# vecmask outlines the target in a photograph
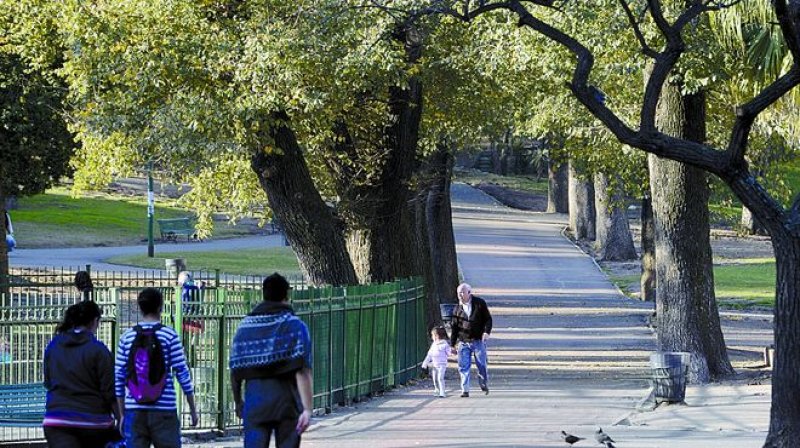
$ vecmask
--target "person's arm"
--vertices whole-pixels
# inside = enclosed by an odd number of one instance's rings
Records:
[[[491,334],[493,323],[491,314],[484,299],[483,303],[483,307],[485,315],[484,317],[485,321],[483,337],[482,338],[484,342],[488,339],[490,334]]]
[[[242,380],[238,374],[236,370],[231,370],[231,384],[234,402],[235,406],[235,411],[238,418],[243,418],[242,414],[243,410],[242,389]]]
[[[44,353],[43,368],[44,379],[43,383],[45,388],[49,390],[51,385],[49,369],[49,358],[50,346],[48,346]]]
[[[460,304],[457,304],[452,316],[451,321],[451,327],[450,344],[454,353],[455,353],[456,349],[457,340],[460,329]]]
[[[97,358],[97,365],[100,390],[106,403],[110,403],[111,409],[115,419],[119,422],[120,418],[119,410],[116,398],[115,387],[115,368],[113,354],[101,343],[102,347],[98,347]]]
[[[313,380],[312,369],[308,367],[304,367],[303,369],[297,371],[296,376],[296,381],[302,404],[303,410],[298,419],[296,430],[298,434],[302,434],[309,426],[313,409]]]
[[[198,422],[198,418],[196,408],[191,377],[191,373],[188,367],[182,343],[179,336],[175,333],[175,337],[170,341],[170,364],[175,375],[186,397],[189,406],[191,419],[191,426],[196,426]]]

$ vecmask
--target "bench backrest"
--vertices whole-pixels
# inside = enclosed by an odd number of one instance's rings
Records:
[[[0,385],[0,424],[11,424],[15,423],[24,424],[41,424],[45,412],[46,394],[47,392],[42,383],[34,383],[30,384],[6,385]]]
[[[160,228],[162,231],[185,230],[189,230],[193,228],[191,222],[191,218],[178,218],[174,219],[161,219],[157,220]]]

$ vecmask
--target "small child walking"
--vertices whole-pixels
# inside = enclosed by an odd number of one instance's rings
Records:
[[[431,335],[433,340],[426,357],[422,364],[422,368],[430,369],[430,373],[433,380],[434,390],[434,395],[440,397],[445,397],[445,375],[448,359],[451,349],[445,327],[439,327],[432,328]]]

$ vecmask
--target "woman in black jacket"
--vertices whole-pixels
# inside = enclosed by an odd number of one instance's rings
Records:
[[[50,447],[63,448],[102,448],[120,439],[115,422],[120,420],[114,390],[114,361],[111,353],[106,346],[95,337],[102,313],[94,301],[83,301],[68,308],[55,336],[46,349],[44,357],[44,384],[47,389],[46,411],[43,423],[45,436]]]

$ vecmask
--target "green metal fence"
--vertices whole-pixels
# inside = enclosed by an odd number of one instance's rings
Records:
[[[416,367],[426,352],[428,342],[424,319],[424,293],[421,279],[409,279],[384,284],[296,289],[292,294],[292,304],[298,316],[310,327],[314,352],[314,409],[327,412],[334,406],[404,383],[416,375]],[[261,298],[261,289],[211,287],[198,291],[191,301],[182,302],[179,287],[162,287],[165,298],[164,323],[172,326],[181,334],[192,375],[200,420],[198,428],[221,430],[239,427],[241,423],[235,415],[227,365],[229,347],[239,322]],[[0,301],[0,385],[41,383],[43,352],[67,306],[80,300],[78,294],[13,292]],[[105,313],[97,336],[111,348],[115,348],[120,332],[134,325],[140,318],[135,299],[140,288],[128,287],[97,288],[95,298]],[[0,427],[0,441],[41,439],[41,430]],[[188,409],[185,403],[179,403],[182,424],[187,428],[189,423]]]

